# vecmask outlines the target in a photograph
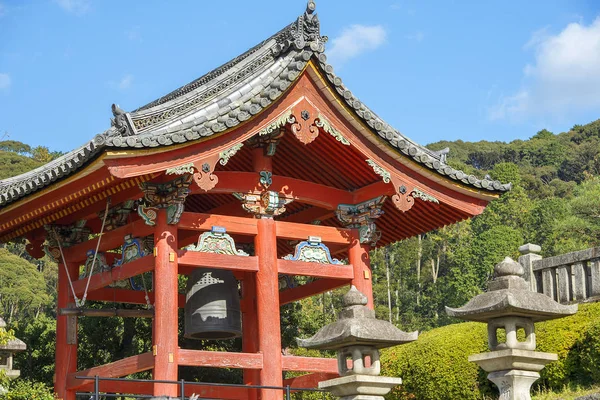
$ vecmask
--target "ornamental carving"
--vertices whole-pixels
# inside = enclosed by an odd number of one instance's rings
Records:
[[[114,103],[111,108],[112,108],[113,118],[111,118],[111,124],[118,132],[122,137],[134,136],[137,132],[130,117],[128,113],[127,113]]]
[[[412,191],[409,191],[405,183],[398,179],[395,176],[392,180],[396,193],[391,198],[393,203],[397,209],[403,212],[409,211],[413,207],[414,203],[414,198],[412,195]]]
[[[308,1],[305,13],[298,18],[296,22],[292,25],[291,29],[287,29],[275,38],[278,44],[275,50],[276,55],[292,46],[297,50],[301,50],[307,47],[314,51],[322,53],[325,49],[325,44],[328,40],[326,36],[320,36],[320,23],[317,15],[315,12],[317,6],[314,0]]]
[[[85,241],[89,239],[89,235],[91,234],[91,230],[85,226],[87,222],[86,220],[81,220],[71,225],[45,225],[44,227],[47,233],[46,243],[44,246],[44,252],[56,262],[61,262],[60,248],[67,248]]]
[[[381,232],[377,230],[374,220],[384,214],[383,205],[387,197],[385,196],[378,197],[355,205],[345,204],[340,204],[335,212],[338,219],[345,227],[359,230],[359,235],[360,243],[368,243],[374,246],[381,237]]]
[[[390,172],[386,170],[378,164],[373,160],[372,159],[368,159],[367,161],[366,159],[367,164],[372,167],[374,172],[378,175],[382,177],[384,183],[389,183],[391,179],[391,176]]]
[[[265,191],[261,192],[241,193],[233,193],[234,196],[241,201],[243,209],[252,214],[257,218],[271,218],[283,214],[286,210],[285,206],[293,201],[293,198],[281,193],[270,191]]]
[[[106,216],[106,220],[104,230],[106,231],[110,231],[120,227],[126,225],[129,219],[129,215],[138,208],[138,201],[134,200],[128,200],[117,206],[110,208]],[[106,212],[102,211],[98,213],[99,220],[104,220]]]
[[[336,140],[344,145],[350,145],[350,143],[339,131],[335,129],[329,121],[323,116],[320,113],[315,120],[315,125],[319,128],[321,128],[324,132],[328,133],[336,139]]]
[[[124,238],[124,243],[121,248],[121,258],[116,260],[113,267],[118,267],[148,255],[144,249],[144,240],[139,238],[135,238],[131,235],[126,235]],[[147,290],[147,283],[143,274],[139,279],[135,279],[132,277],[128,279],[130,287],[134,290]],[[126,287],[128,283],[119,283],[120,287]]]
[[[329,264],[340,265],[343,263],[337,259],[332,258],[329,248],[321,242],[321,237],[309,237],[307,241],[302,241],[296,245],[294,254],[287,255],[282,259],[288,260],[310,262],[324,264]]]
[[[144,204],[140,204],[137,209],[138,213],[148,225],[154,226],[159,209],[167,209],[167,223],[171,225],[177,224],[184,210],[184,203],[186,198],[190,191],[189,187],[192,180],[192,176],[188,174],[179,177],[169,182],[161,183],[144,182],[139,185],[144,194]]]
[[[226,233],[225,227],[213,226],[211,231],[205,232],[199,237],[198,245],[189,245],[186,249],[190,251],[210,253],[243,256],[248,256],[248,254],[242,250],[237,249],[234,239]]]
[[[427,202],[431,202],[437,204],[439,204],[439,200],[433,196],[426,193],[416,188],[415,188],[412,193],[413,198],[417,198]]]
[[[199,188],[207,192],[213,189],[217,185],[218,181],[218,177],[214,173],[215,167],[217,162],[220,158],[219,154],[209,158],[199,161],[194,164],[196,171],[192,176],[194,181]]]
[[[313,105],[304,98],[294,108],[293,114],[290,118],[292,132],[300,142],[306,145],[311,143],[319,136],[319,129],[315,123],[319,113]]]

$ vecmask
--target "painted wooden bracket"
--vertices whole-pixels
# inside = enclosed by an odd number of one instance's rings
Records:
[[[293,133],[299,141],[306,145],[311,143],[319,136],[319,129],[315,122],[319,114],[318,110],[309,102],[305,99],[303,99],[294,108],[291,119],[294,119],[291,125],[291,129]]]

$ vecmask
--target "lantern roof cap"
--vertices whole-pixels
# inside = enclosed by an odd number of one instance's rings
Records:
[[[328,350],[335,350],[352,346],[367,346],[379,349],[399,345],[416,340],[418,335],[417,331],[409,333],[402,331],[387,321],[376,319],[374,311],[366,307],[367,299],[365,295],[352,286],[348,293],[344,294],[343,301],[344,307],[339,314],[338,321],[329,324],[322,328],[312,337],[308,339],[298,339],[299,346],[311,349]]]
[[[555,301],[546,295],[529,290],[529,284],[523,279],[524,269],[520,264],[507,256],[503,261],[496,265],[494,269],[494,277],[488,284],[488,291],[476,296],[465,305],[459,308],[446,307],[446,312],[450,316],[469,321],[487,322],[491,319],[510,316],[530,318],[535,322],[564,317],[576,313],[578,305],[563,305]]]

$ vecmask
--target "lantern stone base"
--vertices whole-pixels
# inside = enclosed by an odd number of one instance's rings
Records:
[[[558,359],[557,354],[539,352],[527,350],[511,349],[506,349],[487,353],[476,354],[469,357],[469,361],[477,364],[488,373],[488,379],[494,383],[499,388],[500,394],[499,400],[530,400],[530,390],[531,386],[540,376],[538,372],[543,369],[545,365]]]
[[[385,377],[369,375],[350,375],[325,381],[319,383],[319,388],[327,391],[341,400],[383,400],[385,395],[389,393],[392,388],[403,383],[400,378]]]

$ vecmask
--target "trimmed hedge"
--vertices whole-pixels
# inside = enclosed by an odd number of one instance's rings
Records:
[[[493,384],[487,380],[486,373],[476,365],[467,361],[468,355],[488,351],[486,327],[484,323],[461,323],[431,330],[420,335],[416,342],[382,351],[382,375],[397,376],[403,378],[403,385],[392,392],[387,399],[408,399],[431,400],[454,399],[481,399],[497,392]],[[549,389],[558,390],[568,385],[587,385],[600,383],[600,303],[579,305],[579,313],[570,317],[536,324],[537,351],[556,353],[560,356],[558,361],[550,364],[541,372],[541,377],[535,385]]]

